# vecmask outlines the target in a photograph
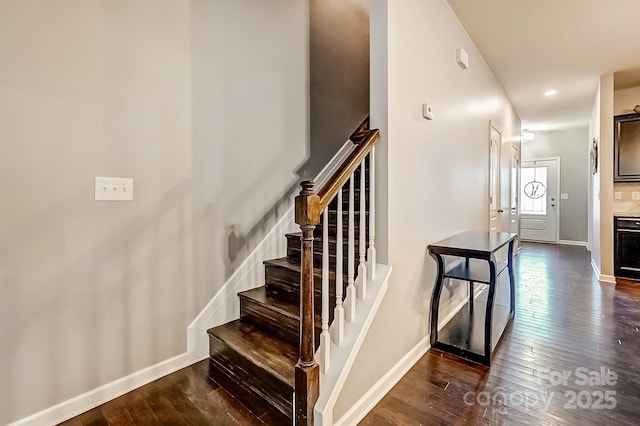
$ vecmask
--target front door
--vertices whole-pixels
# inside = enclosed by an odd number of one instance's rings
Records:
[[[558,159],[544,159],[540,160],[523,161],[521,168],[520,205],[521,236],[523,240],[529,240],[545,242],[557,242],[558,201],[557,194]]]

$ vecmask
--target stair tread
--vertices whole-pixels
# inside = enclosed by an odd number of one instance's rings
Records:
[[[301,272],[301,265],[299,260],[294,260],[287,257],[283,257],[281,258],[273,259],[264,261],[263,264],[267,266],[274,266],[283,268],[299,273]],[[314,264],[313,272],[314,276],[318,277],[322,277],[322,267],[316,267]],[[329,269],[329,276],[330,280],[334,280],[336,274],[334,269]],[[346,277],[346,271],[342,274]]]
[[[282,382],[294,387],[294,367],[298,359],[298,350],[296,346],[286,341],[264,332],[250,324],[241,320],[235,320],[229,323],[210,329],[206,331],[220,340],[255,365],[259,366]]]
[[[238,297],[250,299],[260,304],[269,306],[272,309],[291,318],[299,319],[299,305],[290,301],[285,298],[274,295],[266,291],[266,286],[260,287],[238,293]]]
[[[266,306],[293,319],[299,320],[300,315],[299,308],[299,304],[291,301],[290,299],[279,296],[272,293],[268,292],[265,286],[264,286],[237,293],[239,297],[249,299]],[[320,325],[321,318],[316,309],[316,323]]]

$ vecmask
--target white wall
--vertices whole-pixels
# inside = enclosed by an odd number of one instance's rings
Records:
[[[379,171],[388,166],[388,176],[381,175],[378,219],[382,222],[388,219],[388,227],[377,241],[393,269],[389,289],[336,406],[333,417],[338,419],[358,398],[428,334],[430,298],[437,268],[425,249],[428,244],[468,229],[486,230],[488,225],[489,120],[501,130],[504,144],[519,140],[520,121],[500,86],[444,0],[371,0],[372,126],[381,128],[382,138],[378,151]],[[462,71],[456,64],[456,50],[464,47],[470,55],[470,68]],[[435,120],[428,121],[422,118],[421,104],[430,102],[435,109]]]
[[[186,327],[279,214],[287,209],[288,200],[276,211],[270,209],[295,182],[294,170],[307,158],[307,12],[305,3],[294,0],[274,1],[139,0],[134,2],[102,0],[20,1],[0,0],[0,181],[2,188],[0,211],[0,425],[16,420],[180,353],[186,350]],[[93,179],[95,175],[135,177],[135,201],[128,203],[93,202]]]
[[[600,255],[601,251],[600,244],[600,180],[601,165],[600,163],[596,174],[592,174],[590,179],[589,204],[589,245],[591,252],[591,260],[596,266],[599,273],[601,268],[601,260]],[[600,83],[596,92],[589,128],[589,140],[591,141],[595,138],[600,139]],[[601,162],[601,154],[599,153],[598,163]]]
[[[587,211],[588,199],[588,182],[590,178],[589,147],[590,149],[589,128],[566,129],[558,131],[536,132],[535,140],[522,143],[522,161],[540,158],[560,157],[560,193],[568,193],[569,199],[565,200],[560,199],[558,193],[559,217],[560,215],[559,230],[560,240],[586,242],[588,238],[588,215]]]
[[[633,113],[635,105],[640,105],[640,87],[626,88],[628,89],[615,90],[614,95],[614,115]]]
[[[592,261],[600,274],[600,279],[610,280],[613,275],[613,126],[614,104],[613,74],[601,75],[595,101],[589,128],[590,138],[597,137],[599,141],[599,160],[598,173],[592,177],[590,197],[592,201],[591,218],[591,240]]]
[[[611,277],[614,273],[613,266],[613,174],[614,155],[613,140],[613,125],[614,105],[613,74],[607,74],[600,77],[599,94],[600,116],[599,131],[600,135],[599,142],[599,154],[600,158],[599,167],[599,175],[600,223],[600,274]]]

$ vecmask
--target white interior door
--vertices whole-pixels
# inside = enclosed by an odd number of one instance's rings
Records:
[[[557,188],[558,164],[558,159],[544,159],[540,160],[523,161],[521,168],[520,205],[521,236],[523,240],[529,240],[547,242],[557,242],[558,200]]]
[[[519,225],[520,221],[518,204],[519,206],[520,188],[519,184],[520,164],[520,151],[512,145],[511,147],[510,176],[510,232],[515,233],[519,233]]]
[[[501,201],[500,182],[500,157],[501,135],[499,131],[492,126],[491,125],[490,142],[490,154],[489,177],[489,231],[500,232],[501,226],[500,214],[502,210],[500,206]]]

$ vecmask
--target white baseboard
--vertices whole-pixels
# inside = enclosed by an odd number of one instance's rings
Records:
[[[286,256],[286,233],[298,231],[294,222],[294,209],[292,205],[260,242],[189,326],[187,332],[187,340],[188,352],[202,356],[208,356],[208,344],[207,329],[232,321],[239,318],[240,312],[237,293],[264,285],[264,271],[263,260]]]
[[[605,275],[601,274],[599,269],[597,265],[593,259],[591,259],[591,265],[594,272],[599,282],[609,284],[616,284],[616,280],[615,276],[609,275]]]
[[[427,335],[403,357],[357,401],[351,407],[341,418],[336,421],[335,426],[349,426],[354,425],[361,421],[375,406],[404,376],[420,359],[430,348],[430,335]],[[460,299],[453,297],[451,305],[455,305],[451,311],[440,323],[438,327],[439,330],[445,326],[467,303],[468,299],[468,294]],[[474,299],[478,297],[481,291],[477,291],[474,295]]]
[[[591,261],[591,265],[594,272],[597,278],[598,277],[600,276],[600,271],[594,259],[592,257]]]
[[[392,268],[387,265],[377,264],[376,269],[376,278],[367,283],[367,296],[363,299],[358,299],[356,303],[356,318],[350,323],[345,321],[345,328],[344,339],[338,348],[332,344],[331,355],[331,364],[326,374],[322,374],[320,379],[321,385],[320,394],[314,409],[314,425],[333,426],[333,410],[336,402],[349,374],[375,316],[381,304],[388,287],[388,283]]]
[[[469,297],[467,291],[458,291],[455,295],[440,306],[439,313],[443,313],[446,315],[444,317],[440,318],[438,326],[438,332],[468,303]],[[476,291],[474,295],[474,299],[477,298],[481,291]],[[466,284],[458,284],[462,289],[466,289]]]
[[[430,348],[430,339],[428,334],[416,345],[360,398],[341,418],[336,421],[335,426],[351,426],[356,424],[362,420],[366,415],[392,388]]]
[[[616,280],[615,276],[610,275],[606,275],[600,274],[598,279],[600,283],[611,284],[615,285],[616,284]]]
[[[76,416],[135,389],[204,359],[189,353],[184,353],[104,385],[27,417],[10,424],[9,426],[36,426],[57,424]]]
[[[190,325],[187,330],[187,352],[119,379],[12,423],[12,426],[57,424],[120,396],[128,392],[208,357],[208,339],[206,333],[208,328],[239,318],[239,302],[237,296],[238,292],[263,285],[264,278],[263,260],[286,255],[286,244],[285,233],[296,231],[294,221],[294,210],[291,206],[276,224],[226,282],[220,290]]]
[[[562,245],[579,246],[586,247],[588,246],[587,242],[580,241],[566,240],[560,240],[559,239],[558,244]]]

